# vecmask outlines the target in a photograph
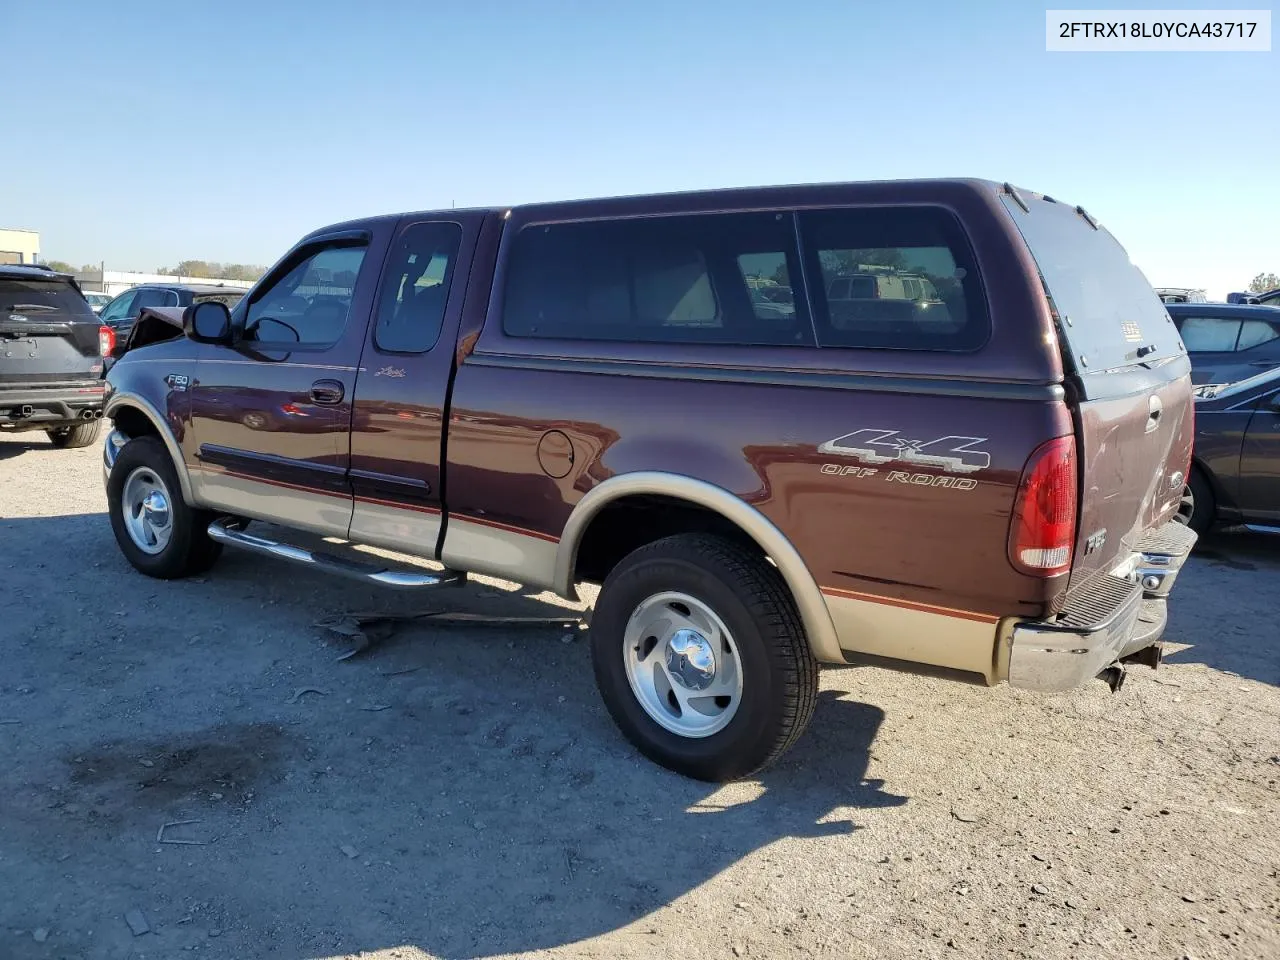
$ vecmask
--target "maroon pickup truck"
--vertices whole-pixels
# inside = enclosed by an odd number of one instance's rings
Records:
[[[742,189],[379,217],[327,227],[302,239],[231,312],[217,302],[143,315],[108,379],[106,478],[111,523],[123,554],[144,574],[169,579],[208,569],[226,544],[397,588],[430,589],[486,573],[574,598],[579,583],[602,584],[589,631],[598,687],[617,725],[649,758],[696,778],[739,778],[773,761],[803,732],[815,707],[819,665],[866,662],[1042,691],[1064,691],[1099,676],[1117,688],[1129,663],[1159,664],[1167,595],[1196,535],[1175,521],[1191,454],[1194,415],[1187,353],[1160,300],[1112,236],[1081,208],[1004,184],[941,180]],[[435,564],[373,565],[368,551],[308,549],[301,532],[407,554]],[[300,532],[293,542],[246,529],[255,520]]]

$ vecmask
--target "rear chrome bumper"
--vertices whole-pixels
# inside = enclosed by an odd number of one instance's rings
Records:
[[[1015,621],[1002,632],[1008,646],[1008,680],[1011,686],[1042,692],[1062,692],[1081,685],[1120,660],[1159,643],[1167,620],[1166,598],[1197,538],[1195,532],[1180,524],[1171,523],[1144,536],[1133,554],[1109,573],[1096,578],[1070,595],[1062,612],[1052,621]]]

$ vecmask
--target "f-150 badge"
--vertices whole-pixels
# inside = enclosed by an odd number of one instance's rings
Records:
[[[977,448],[986,442],[987,438],[950,435],[930,440],[906,439],[896,430],[862,429],[825,442],[818,447],[819,453],[851,457],[863,463],[877,466],[893,462],[937,468],[952,473],[972,473],[988,468],[991,461],[989,452]]]

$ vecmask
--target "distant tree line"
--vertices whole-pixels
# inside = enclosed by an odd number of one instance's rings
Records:
[[[198,260],[185,260],[172,267],[158,267],[156,273],[166,275],[210,279],[246,281],[256,281],[266,272],[266,267],[256,265],[228,264]],[[44,260],[44,264],[56,271],[70,274],[96,272],[100,269],[100,264],[84,264],[77,270],[69,262],[58,260]]]
[[[1250,283],[1248,287],[1248,292],[1255,293],[1261,293],[1268,292],[1275,289],[1280,288],[1280,277],[1275,273],[1271,272],[1258,274]]]
[[[266,271],[266,266],[238,264],[227,264],[198,260],[183,260],[175,266],[157,268],[156,272],[161,274],[183,276],[206,279],[215,279],[245,281],[257,281]]]

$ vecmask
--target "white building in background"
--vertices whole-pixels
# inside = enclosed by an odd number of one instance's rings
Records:
[[[107,271],[104,266],[96,270],[77,271],[75,277],[83,291],[115,295],[142,284],[193,284],[247,290],[254,286],[252,281],[226,280],[124,271]],[[40,262],[40,239],[38,231],[0,228],[0,265],[28,265]]]
[[[24,229],[0,229],[0,264],[13,265],[33,264],[39,262],[40,241],[38,232]]]
[[[227,280],[123,271],[110,271],[101,269],[94,271],[81,271],[76,273],[76,279],[82,290],[89,292],[98,292],[115,295],[136,286],[147,284],[192,284],[208,286],[224,286],[232,289],[249,290],[253,285],[252,281]]]

